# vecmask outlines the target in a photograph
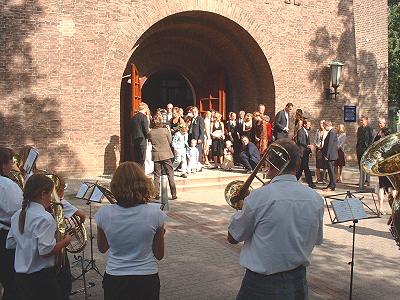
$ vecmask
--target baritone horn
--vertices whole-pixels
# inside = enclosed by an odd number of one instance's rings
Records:
[[[224,193],[225,199],[228,204],[233,208],[238,210],[242,209],[244,203],[244,199],[250,194],[253,189],[251,185],[254,179],[256,178],[264,185],[269,183],[265,182],[257,176],[259,169],[266,164],[267,168],[273,168],[277,170],[279,176],[290,162],[290,156],[286,149],[277,143],[272,143],[265,152],[257,165],[246,181],[236,180],[229,183],[226,187]]]
[[[400,188],[400,133],[394,133],[379,140],[371,145],[362,156],[360,164],[364,171],[370,175],[379,176],[387,176],[396,191],[396,195],[394,199],[389,199],[389,203],[391,207],[392,211],[390,226],[390,230],[398,246],[400,247],[400,194],[399,196]]]

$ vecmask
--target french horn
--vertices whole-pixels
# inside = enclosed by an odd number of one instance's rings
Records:
[[[280,145],[276,143],[272,143],[268,148],[246,181],[236,180],[229,183],[226,187],[224,192],[224,196],[227,203],[233,208],[237,210],[241,210],[243,206],[245,198],[250,194],[253,189],[251,185],[254,179],[256,178],[261,181],[264,185],[269,183],[261,180],[257,175],[257,174],[261,167],[265,165],[269,168],[273,168],[277,170],[279,175],[283,172],[290,161],[290,156],[286,149]]]
[[[385,176],[389,179],[397,193],[394,199],[389,198],[389,203],[391,207],[392,211],[390,226],[390,230],[398,246],[400,247],[400,194],[399,196],[400,188],[400,133],[394,133],[383,138],[372,144],[362,156],[360,164],[364,171],[369,174],[375,176]]]

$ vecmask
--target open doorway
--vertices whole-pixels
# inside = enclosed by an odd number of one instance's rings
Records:
[[[188,81],[180,74],[175,71],[170,70],[168,71],[160,71],[150,76],[144,83],[142,89],[142,100],[148,104],[151,111],[153,112],[158,108],[166,108],[167,104],[171,103],[175,106],[185,108],[189,106],[193,106],[195,103],[195,97],[194,92]]]

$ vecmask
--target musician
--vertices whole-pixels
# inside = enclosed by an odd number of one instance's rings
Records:
[[[14,261],[15,251],[14,249],[6,249],[6,239],[10,228],[12,215],[21,208],[22,200],[23,196],[20,188],[14,181],[10,179],[12,167],[13,167],[12,154],[11,150],[6,148],[0,148],[0,282],[4,289],[2,300],[17,300],[17,289],[15,281]]]
[[[295,175],[300,163],[300,154],[299,149],[294,142],[288,139],[282,139],[275,142],[286,149],[290,157],[290,162],[278,177],[279,171],[272,167],[269,168],[269,177],[273,178],[269,184],[255,190],[245,199],[243,209],[232,216],[228,229],[228,241],[233,244],[244,241],[240,256],[240,264],[247,269],[239,292],[236,299],[308,299],[308,291],[306,277],[306,267],[310,262],[310,256],[314,246],[322,243],[324,202],[320,195],[308,187],[297,182]]]
[[[6,245],[8,249],[16,249],[14,266],[16,273],[16,280],[19,295],[18,299],[25,300],[62,300],[61,291],[57,282],[54,266],[55,260],[54,256],[70,243],[71,237],[68,235],[63,239],[56,243],[55,234],[57,225],[52,215],[45,210],[51,205],[51,196],[54,188],[54,184],[52,180],[46,176],[41,174],[33,174],[25,184],[23,195],[22,209],[15,213],[11,220],[11,228],[8,234]]]
[[[159,299],[160,283],[158,273],[158,265],[157,260],[161,260],[164,255],[164,226],[166,215],[160,208],[159,204],[149,202],[150,197],[154,194],[154,187],[151,180],[144,173],[137,163],[125,162],[118,167],[111,182],[111,191],[116,198],[117,204],[102,206],[96,214],[98,250],[103,254],[109,250],[107,264],[103,282],[105,300],[116,299],[120,300],[137,299],[144,299],[148,300]]]
[[[63,213],[64,217],[69,219],[74,216],[79,217],[80,222],[84,223],[86,216],[84,212],[76,207],[66,200],[64,198],[64,193],[66,188],[66,184],[64,179],[59,175],[57,175],[60,181],[59,185],[56,188],[56,192],[62,205]],[[57,280],[61,290],[62,294],[63,300],[70,300],[69,295],[71,294],[72,286],[72,278],[69,260],[67,253],[65,250],[64,264],[61,268],[57,275]]]

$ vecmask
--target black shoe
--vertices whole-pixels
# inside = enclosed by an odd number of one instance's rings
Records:
[[[309,187],[313,189],[316,189],[318,187],[314,184],[310,184]]]
[[[176,200],[177,198],[177,196],[173,196],[168,199],[170,200]]]
[[[154,198],[155,200],[159,200],[160,198],[159,194],[158,196],[157,194]]]
[[[181,177],[186,178],[188,177],[186,173],[183,173],[181,176]]]

